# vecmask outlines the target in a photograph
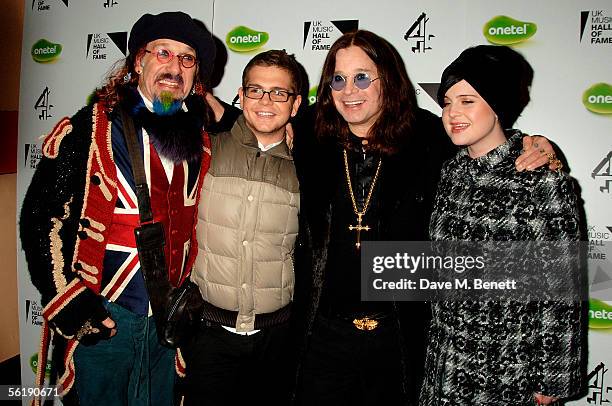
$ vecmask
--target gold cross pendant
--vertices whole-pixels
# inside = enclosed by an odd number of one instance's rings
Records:
[[[363,214],[358,213],[357,216],[357,225],[353,226],[354,225],[349,225],[348,229],[351,231],[356,231],[357,235],[356,236],[356,242],[355,244],[357,249],[360,249],[361,244],[360,239],[360,234],[362,230],[366,231],[370,231],[370,227],[366,225],[362,226],[362,218]]]

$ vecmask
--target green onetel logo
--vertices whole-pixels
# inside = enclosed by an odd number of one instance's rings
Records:
[[[486,23],[483,29],[483,34],[490,43],[500,45],[509,45],[522,42],[533,36],[537,30],[536,24],[528,22],[519,21],[507,16],[496,16]]]
[[[38,354],[36,353],[30,357],[30,366],[35,375],[37,374],[38,366]],[[45,376],[46,378],[50,377],[52,363],[51,365],[51,360],[48,360],[46,365]]]
[[[605,83],[597,83],[590,87],[583,94],[582,99],[584,106],[590,111],[599,114],[612,114],[612,85]]]
[[[589,327],[592,329],[612,329],[612,306],[600,300],[591,298],[589,301]]]
[[[308,104],[311,105],[315,104],[317,100],[317,98],[318,86],[315,86],[311,88],[308,93]]]
[[[31,52],[33,60],[39,63],[48,63],[58,59],[61,53],[62,49],[62,45],[53,43],[45,39],[39,39],[32,47]]]
[[[255,50],[262,47],[269,39],[269,34],[266,32],[262,32],[256,31],[244,26],[237,26],[226,35],[226,43],[228,48],[236,52],[247,52]]]

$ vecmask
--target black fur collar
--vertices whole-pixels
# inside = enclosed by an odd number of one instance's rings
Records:
[[[167,158],[175,163],[179,163],[183,161],[196,162],[200,159],[203,148],[203,143],[201,132],[204,124],[205,110],[204,103],[199,97],[189,96],[185,101],[188,111],[179,110],[176,114],[164,116],[155,114],[147,109],[139,93],[135,89],[124,98],[123,103],[134,120],[135,126],[145,128],[149,136],[151,142],[160,156]]]

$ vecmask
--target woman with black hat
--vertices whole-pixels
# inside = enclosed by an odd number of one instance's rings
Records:
[[[555,173],[544,169],[530,172],[517,172],[513,163],[521,151],[522,132],[511,128],[530,99],[529,90],[533,76],[533,69],[522,56],[508,47],[480,45],[466,50],[443,71],[437,102],[443,107],[443,125],[452,142],[462,149],[443,166],[430,225],[431,239],[438,241],[579,241],[580,234],[577,200],[569,177],[561,172]],[[420,405],[513,405],[550,404],[578,393],[584,381],[581,368],[585,355],[581,336],[584,324],[579,300],[531,301],[530,300],[447,300],[434,303],[426,365],[426,375],[421,394]],[[535,268],[542,285],[559,276],[541,274],[542,269]]]

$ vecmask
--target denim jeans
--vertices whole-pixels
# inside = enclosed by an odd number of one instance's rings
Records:
[[[159,345],[154,321],[152,317],[137,315],[114,303],[108,303],[107,308],[116,324],[117,334],[109,339],[103,340],[92,346],[79,345],[75,351],[74,356],[76,379],[75,383],[80,405],[99,405],[112,406],[127,405],[131,406],[172,405],[175,379],[174,359],[175,351]]]

